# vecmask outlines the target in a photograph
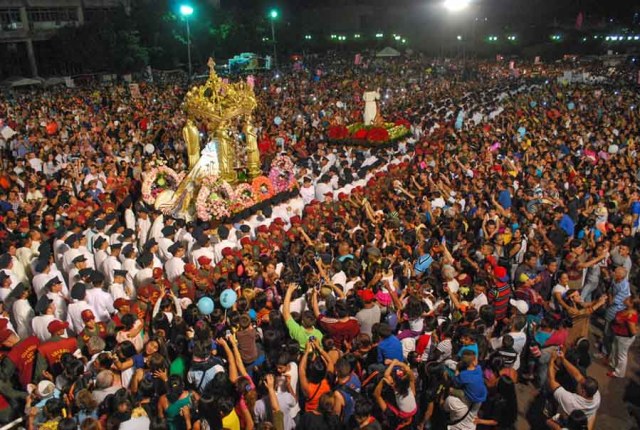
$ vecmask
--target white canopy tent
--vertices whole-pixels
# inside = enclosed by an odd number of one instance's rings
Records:
[[[390,47],[386,47],[380,51],[376,54],[376,58],[380,58],[397,57],[401,55],[401,53],[395,49]]]

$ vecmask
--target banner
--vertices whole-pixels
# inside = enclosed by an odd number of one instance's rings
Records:
[[[539,65],[537,64],[542,64],[541,59],[541,57],[540,56],[536,56],[534,60],[534,64]]]
[[[354,64],[356,65],[360,65],[362,60],[361,53],[360,55],[359,53],[355,55]]]

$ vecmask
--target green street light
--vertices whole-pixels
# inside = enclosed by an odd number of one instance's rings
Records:
[[[384,36],[384,34],[382,33],[377,33],[376,36],[376,38],[383,38]]]
[[[270,16],[272,19],[276,19],[278,16],[279,15],[277,10],[276,9],[272,9],[270,12]]]
[[[190,34],[189,17],[195,12],[192,6],[184,4],[179,7],[180,14],[184,17],[186,23],[187,37],[187,43],[188,65],[188,77],[190,81],[192,74],[191,46]]]

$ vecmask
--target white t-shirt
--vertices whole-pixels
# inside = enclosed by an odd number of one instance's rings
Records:
[[[485,294],[481,292],[481,294],[475,297],[474,298],[471,302],[471,304],[474,308],[474,309],[478,310],[483,306],[488,304],[488,300]]]
[[[564,387],[560,387],[554,391],[554,397],[562,410],[566,415],[570,415],[575,410],[582,410],[589,419],[596,414],[601,402],[601,397],[599,391],[595,393],[592,399],[587,399],[575,393],[569,392]]]
[[[474,421],[477,416],[477,407],[473,407],[469,412],[469,407],[459,398],[452,396],[448,396],[445,400],[443,407],[444,411],[449,412],[449,421],[457,424],[447,426],[447,430],[475,430],[476,428]],[[457,422],[458,420],[462,421]]]
[[[559,310],[560,308],[559,304],[557,304],[555,297],[556,293],[560,293],[561,297],[562,296],[569,290],[569,286],[563,286],[559,284],[557,284],[557,285],[553,287],[551,297],[552,295],[551,308],[555,310]]]

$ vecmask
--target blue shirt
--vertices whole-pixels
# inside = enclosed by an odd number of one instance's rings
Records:
[[[462,355],[465,350],[468,350],[473,351],[477,358],[479,355],[478,347],[476,343],[471,344],[462,346],[458,352],[458,357],[462,357]]]
[[[564,214],[561,219],[559,223],[559,226],[562,230],[566,232],[568,236],[574,236],[575,228],[575,224],[573,220],[566,214]]]
[[[631,211],[632,215],[640,215],[640,202],[636,201],[637,202],[633,202],[631,206]],[[634,220],[634,227],[638,227],[640,224],[640,217],[636,220]]]
[[[625,278],[621,281],[617,283],[614,282],[612,288],[613,301],[609,306],[606,311],[605,319],[610,322],[614,320],[617,313],[626,308],[623,303],[626,298],[630,296],[630,288],[628,279]]]
[[[414,265],[414,269],[416,273],[418,276],[423,274],[428,271],[428,270],[433,262],[433,259],[430,254],[427,254],[420,257],[419,258]]]
[[[385,339],[381,340],[378,345],[377,349],[378,357],[378,362],[383,364],[385,360],[389,359],[390,360],[396,359],[400,361],[404,361],[402,345],[399,339],[396,336],[392,335]]]
[[[481,403],[485,401],[487,397],[487,388],[484,382],[483,373],[480,366],[476,366],[474,370],[464,370],[454,377],[454,383],[462,388],[468,400],[473,403]]]
[[[498,203],[506,210],[510,209],[512,205],[511,195],[510,194],[508,190],[501,190],[498,196]]]

